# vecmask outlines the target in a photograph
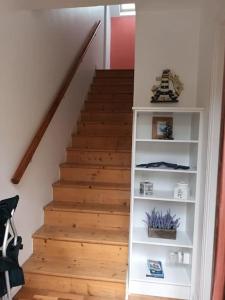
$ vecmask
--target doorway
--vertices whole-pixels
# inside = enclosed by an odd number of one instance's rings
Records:
[[[134,69],[135,59],[135,39],[136,19],[136,15],[135,4],[129,4],[113,5],[107,7],[106,18],[106,64],[106,69]]]

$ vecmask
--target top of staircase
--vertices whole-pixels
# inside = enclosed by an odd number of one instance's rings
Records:
[[[133,77],[134,75],[134,70],[130,69],[100,69],[96,70],[96,77],[127,77]]]

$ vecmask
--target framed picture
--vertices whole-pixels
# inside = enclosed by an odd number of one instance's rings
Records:
[[[172,140],[173,138],[173,119],[172,117],[160,116],[153,116],[152,123],[152,138],[155,139],[168,139]]]

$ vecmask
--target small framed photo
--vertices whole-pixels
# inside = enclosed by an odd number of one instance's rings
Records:
[[[155,139],[162,139],[173,140],[173,119],[172,117],[160,116],[153,116],[152,123],[152,138]]]

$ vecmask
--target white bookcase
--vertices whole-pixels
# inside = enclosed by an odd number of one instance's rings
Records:
[[[200,193],[199,184],[200,180],[200,164],[202,129],[202,119],[203,109],[199,108],[158,107],[148,108],[140,108],[136,107],[134,110],[133,133],[132,161],[131,208],[130,234],[129,279],[128,290],[129,294],[141,294],[181,299],[194,299],[195,291],[194,283],[195,277],[199,271],[196,267],[196,263],[199,239],[197,230],[199,215]],[[160,211],[165,212],[170,209],[172,214],[176,214],[180,219],[180,226],[178,229],[176,240],[153,238],[149,238],[147,232],[147,226],[143,221],[146,217],[145,213],[150,211],[155,208]],[[152,139],[152,120],[153,116],[167,116],[173,118],[173,140]],[[147,267],[147,259],[159,260],[163,263],[164,279],[159,279],[146,277]],[[139,164],[144,163],[157,162],[162,161],[190,166],[189,170],[176,170],[162,167],[149,169],[136,167]],[[189,199],[183,200],[178,200],[174,199],[174,188],[176,183],[181,181],[188,183],[190,188],[190,195]],[[171,264],[169,260],[169,253],[177,251],[182,251],[190,254],[191,260],[191,264]],[[154,183],[154,193],[150,196],[144,196],[139,193],[140,181],[148,180]]]

